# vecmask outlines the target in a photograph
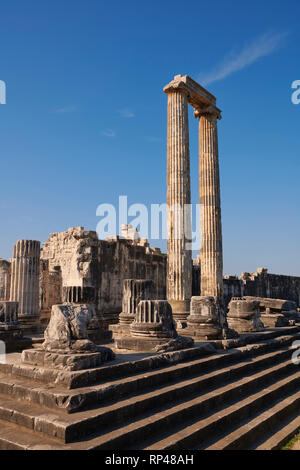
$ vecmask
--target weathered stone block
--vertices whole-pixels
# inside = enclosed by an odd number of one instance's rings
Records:
[[[280,314],[261,314],[261,319],[264,325],[264,327],[269,328],[271,328],[289,326],[290,323],[288,318],[284,315]]]
[[[59,369],[68,371],[72,371],[96,368],[103,363],[102,362],[108,361],[113,359],[113,353],[107,348],[97,348],[98,352],[81,354],[72,353],[64,353],[64,354],[53,352],[36,349],[28,350],[24,350],[22,354],[22,363],[54,369]]]
[[[191,312],[187,319],[188,329],[187,334],[204,340],[219,339],[222,333],[222,328],[220,320],[223,314],[222,307],[218,298],[213,296],[200,296],[191,298]]]
[[[113,360],[115,357],[114,353],[108,348],[98,346],[87,338],[89,329],[96,329],[98,326],[98,320],[94,308],[89,305],[67,304],[63,304],[53,306],[49,324],[44,334],[45,340],[40,350],[36,349],[22,352],[22,362],[26,364],[37,365],[51,369],[60,369],[68,371],[75,371],[85,369],[91,369],[97,367],[103,362]]]
[[[122,307],[122,311],[119,317],[119,323],[122,328],[128,326],[128,334],[130,324],[134,321],[138,306],[141,300],[151,300],[154,296],[154,284],[152,280],[147,280],[127,279],[123,281],[123,292]]]
[[[247,300],[251,300],[259,302],[259,307],[262,313],[271,314],[275,313],[278,314],[284,314],[287,312],[297,312],[297,306],[295,302],[282,299],[268,298],[248,296],[243,297]]]
[[[70,351],[88,351],[90,352],[96,350],[97,346],[88,339],[88,329],[99,327],[98,320],[94,309],[92,306],[85,304],[69,304],[56,305],[52,306],[51,318],[48,326],[44,333],[45,341],[43,345],[43,349],[51,351],[55,350]]]
[[[170,305],[167,301],[159,300],[144,300],[139,303],[137,310],[135,321],[130,326],[130,330],[131,336],[116,337],[115,341],[118,349],[129,349],[139,351],[157,352],[166,351],[172,351],[193,346],[193,339],[178,337],[172,315],[172,310]]]
[[[227,318],[229,328],[235,329],[238,333],[244,333],[258,331],[262,330],[264,326],[260,318],[259,302],[252,300],[248,300],[241,298],[233,298],[229,305],[229,310]]]
[[[135,320],[130,326],[131,336],[140,336],[145,337],[154,336],[158,338],[176,338],[177,334],[172,315],[172,310],[170,305],[167,301],[159,300],[144,300],[139,303]]]

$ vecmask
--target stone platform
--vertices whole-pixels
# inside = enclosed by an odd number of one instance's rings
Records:
[[[39,366],[69,371],[92,369],[107,361],[114,359],[114,354],[107,348],[99,348],[99,352],[84,353],[86,354],[66,353],[62,354],[54,352],[47,351],[40,349],[32,349],[23,351],[22,356],[22,362],[25,364],[30,364],[34,366]]]
[[[227,351],[216,349],[214,342],[200,343],[189,349],[161,354],[120,354],[114,363],[107,363],[92,370],[67,372],[73,379],[71,390],[61,384],[47,381],[36,373],[46,368],[32,366],[20,363],[20,354],[8,354],[8,364],[0,364],[0,449],[121,450],[211,449],[276,448],[289,433],[296,430],[299,425],[300,383],[300,370],[291,361],[291,344],[300,338],[300,327],[288,327],[271,330],[255,335],[243,336],[238,340],[243,342],[251,340],[253,344],[239,345]]]
[[[152,352],[173,351],[193,347],[194,341],[190,338],[182,337],[178,336],[174,339],[162,338],[146,337],[122,336],[118,336],[114,338],[117,350],[130,350],[138,352]]]

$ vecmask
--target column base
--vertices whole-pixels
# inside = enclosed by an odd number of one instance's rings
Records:
[[[115,355],[109,348],[98,346],[98,350],[94,352],[83,352],[73,353],[75,352],[66,350],[65,352],[59,351],[47,351],[40,349],[34,349],[24,350],[22,354],[22,363],[27,364],[44,367],[52,369],[57,369],[67,371],[77,371],[89,369],[93,369],[100,366],[104,362],[115,360]]]
[[[172,308],[172,313],[173,319],[176,325],[176,329],[183,329],[187,327],[187,317],[189,316],[190,312],[190,301],[189,301],[168,300],[168,301]]]
[[[188,324],[187,328],[185,328],[183,333],[184,335],[192,338],[196,341],[202,341],[219,340],[223,339],[222,330],[222,329],[213,325],[198,324],[194,326],[190,324]]]
[[[115,339],[115,343],[118,349],[123,349],[132,350],[138,352],[149,352],[158,353],[163,352],[174,351],[193,347],[194,343],[193,338],[182,337],[178,336],[177,338],[166,338],[144,337],[125,336],[123,337],[119,337]]]
[[[125,313],[121,313],[119,317],[119,323],[117,324],[113,324],[109,325],[109,329],[112,333],[114,339],[119,336],[130,336],[130,326],[135,319],[135,314]]]
[[[188,331],[186,334],[200,340],[211,340],[222,339],[222,327],[220,323],[221,309],[220,301],[217,297],[209,296],[199,296],[197,297],[192,297],[191,302],[191,313],[187,319],[187,327]]]
[[[264,326],[260,318],[259,302],[239,297],[233,297],[229,304],[229,311],[227,317],[228,328],[232,329],[241,334],[246,333],[254,332],[263,330]]]

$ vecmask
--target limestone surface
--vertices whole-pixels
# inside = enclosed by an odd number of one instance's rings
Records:
[[[139,303],[135,319],[130,326],[130,336],[115,337],[116,344],[119,349],[129,349],[139,351],[157,352],[172,351],[192,347],[194,342],[191,338],[185,338],[178,336],[173,318],[171,305],[167,301],[159,300],[144,300]]]
[[[51,318],[48,326],[44,334],[45,340],[40,349],[24,350],[22,354],[22,363],[40,366],[52,369],[62,369],[68,371],[75,371],[85,369],[91,369],[97,367],[103,362],[113,360],[115,356],[111,349],[97,345],[88,339],[88,330],[99,328],[98,320],[94,308],[86,304],[75,304],[67,303],[59,305],[52,306]]]
[[[41,294],[43,299],[47,299],[45,307],[49,312],[52,305],[61,303],[67,300],[83,303],[92,303],[95,308],[97,315],[103,326],[118,323],[119,315],[122,311],[122,284],[124,279],[147,279],[153,281],[155,288],[155,298],[166,298],[166,255],[161,253],[159,249],[151,248],[145,239],[115,237],[111,237],[105,240],[99,240],[96,231],[86,230],[82,227],[73,227],[64,232],[53,233],[43,246],[41,257],[45,265],[45,270],[49,272],[49,276],[44,272],[43,288]],[[56,289],[58,293],[56,300],[50,291],[54,278],[59,285]]]
[[[11,281],[10,300],[19,303],[18,311],[19,321],[23,324],[23,328],[31,329],[36,327],[39,315],[39,279],[40,257],[40,242],[31,240],[19,240],[14,247],[13,257],[11,260]]]
[[[146,300],[154,298],[154,284],[152,280],[127,279],[123,281],[123,290],[122,311],[119,318],[121,325],[130,325],[134,321],[138,306],[141,300]]]
[[[97,351],[97,346],[88,339],[88,329],[95,329],[99,327],[98,320],[94,309],[91,305],[85,304],[76,304],[64,303],[66,304],[56,305],[52,306],[51,318],[49,324],[44,333],[45,341],[43,344],[43,349],[50,351],[57,351],[90,352]]]
[[[1,258],[0,259],[0,300],[4,300],[5,301],[9,300],[10,296],[10,292],[11,272],[11,263]]]
[[[191,312],[187,320],[188,330],[187,334],[206,340],[215,339],[219,339],[222,333],[221,318],[223,315],[222,306],[218,297],[216,296],[200,296],[191,298]]]
[[[235,330],[239,333],[243,333],[259,331],[263,329],[264,325],[262,322],[260,317],[259,302],[254,300],[249,300],[242,298],[233,298],[229,305],[229,311],[227,316],[228,326]]]
[[[163,89],[168,97],[168,129],[167,158],[167,195],[168,217],[168,247],[167,270],[167,298],[172,307],[173,316],[176,321],[185,321],[188,316],[192,285],[192,267],[191,250],[187,245],[191,238],[191,228],[190,205],[191,201],[190,180],[189,128],[188,121],[188,93],[184,84],[171,83]]]

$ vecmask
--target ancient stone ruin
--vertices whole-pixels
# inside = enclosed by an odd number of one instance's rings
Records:
[[[0,300],[5,300],[3,301],[9,300],[10,296],[10,285],[11,277],[10,262],[6,261],[7,260],[0,259]]]
[[[259,303],[256,299],[240,298],[233,298],[229,304],[228,321],[228,326],[235,330],[239,333],[243,333],[254,332],[263,330],[264,326],[261,320],[260,310],[259,307]]]
[[[240,277],[223,275],[223,260],[220,185],[217,124],[222,117],[214,96],[188,76],[177,75],[164,89],[168,101],[167,134],[168,254],[151,247],[132,225],[122,225],[121,235],[99,240],[97,232],[74,226],[63,232],[52,233],[41,248],[39,241],[20,240],[16,243],[11,261],[0,260],[0,346],[5,346],[7,354],[0,350],[0,449],[79,449],[116,451],[142,449],[150,451],[198,449],[276,449],[299,428],[299,362],[296,348],[300,340],[300,278],[271,274],[263,267],[255,273],[244,272]],[[188,104],[194,108],[194,115],[199,121],[199,196],[202,213],[200,254],[192,261],[190,204],[191,200]]]
[[[36,329],[36,325],[39,317],[39,279],[40,257],[40,241],[23,240],[19,240],[14,247],[13,256],[11,260],[11,281],[10,300],[18,303],[18,318],[23,327],[32,331]]]
[[[245,296],[246,300],[250,301],[256,300],[258,304],[261,314],[261,318],[263,322],[266,327],[273,327],[284,326],[289,325],[289,322],[294,320],[299,322],[300,318],[300,314],[297,310],[297,306],[295,302],[291,301],[287,301],[280,299],[274,299],[257,297]]]
[[[168,189],[167,202],[169,210],[168,226],[169,240],[168,238],[167,297],[172,306],[174,318],[180,322],[186,322],[189,312],[192,293],[192,270],[191,249],[186,248],[191,241],[191,223],[190,214],[186,213],[191,204],[190,191],[190,169],[188,117],[188,104],[193,105],[195,118],[199,119],[199,194],[202,211],[201,222],[201,233],[202,241],[200,250],[201,270],[201,296],[205,297],[202,302],[197,301],[200,309],[204,308],[203,317],[207,316],[207,304],[210,305],[210,318],[218,322],[214,329],[216,336],[220,334],[225,318],[223,310],[223,263],[221,217],[218,145],[217,120],[221,118],[221,111],[216,105],[216,98],[187,76],[178,75],[163,89],[168,96]],[[174,208],[180,208],[179,218]],[[212,327],[208,335],[212,337]]]
[[[122,311],[119,316],[119,321],[118,325],[112,325],[111,329],[117,335],[130,335],[130,326],[136,317],[137,309],[140,301],[153,299],[155,296],[155,288],[154,284],[152,280],[126,279],[123,282],[123,290]]]
[[[90,305],[76,305],[67,303],[60,305],[56,305],[52,307],[51,318],[44,335],[45,340],[40,349],[36,349],[24,350],[22,354],[22,363],[29,364],[54,369],[61,369],[65,371],[70,371],[95,368],[104,362],[113,360],[115,357],[114,353],[108,348],[97,345],[90,340],[88,336],[88,328],[98,329],[98,320],[94,310]]]
[[[176,329],[172,314],[172,310],[170,305],[167,301],[161,300],[141,300],[138,305],[135,319],[130,325],[130,335],[124,336],[116,337],[116,344],[119,349],[126,349],[140,351],[157,352],[161,350],[169,351],[193,346],[193,340],[186,338],[179,338]]]

